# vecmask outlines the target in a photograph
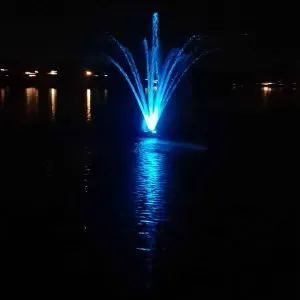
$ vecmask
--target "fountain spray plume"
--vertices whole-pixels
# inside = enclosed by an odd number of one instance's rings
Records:
[[[171,49],[166,58],[162,60],[162,54],[159,36],[159,18],[158,13],[154,13],[152,19],[152,38],[150,47],[146,37],[143,42],[145,57],[147,79],[147,89],[145,90],[141,77],[132,54],[129,50],[113,37],[111,38],[123,55],[130,70],[130,75],[125,70],[120,63],[111,57],[108,57],[109,61],[114,64],[127,81],[135,97],[144,119],[148,131],[155,133],[157,125],[161,117],[163,112],[182,78],[196,60],[193,49],[190,49],[194,41],[199,40],[199,36],[193,36],[179,49]]]

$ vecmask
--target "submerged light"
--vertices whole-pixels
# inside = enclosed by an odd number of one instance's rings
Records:
[[[156,129],[157,124],[159,119],[158,114],[159,113],[155,112],[153,113],[148,116],[147,114],[145,117],[145,121],[147,126],[149,130],[150,131],[154,133]]]

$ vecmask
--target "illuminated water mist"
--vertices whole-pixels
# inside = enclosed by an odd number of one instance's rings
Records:
[[[158,123],[165,109],[175,90],[182,78],[192,65],[199,57],[195,58],[195,48],[191,47],[193,41],[198,40],[198,36],[192,36],[180,49],[172,49],[163,60],[162,55],[161,46],[159,38],[159,18],[158,13],[154,13],[152,20],[152,38],[150,47],[146,37],[143,41],[146,67],[145,78],[141,76],[131,52],[114,38],[112,38],[122,53],[126,60],[130,72],[126,72],[124,67],[117,61],[111,57],[108,58],[117,68],[127,81],[136,99],[143,116],[146,127],[148,131],[155,132]],[[143,85],[146,80],[146,87]]]

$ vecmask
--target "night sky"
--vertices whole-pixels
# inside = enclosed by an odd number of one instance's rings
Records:
[[[149,29],[151,14],[154,10],[160,12],[161,18],[161,36],[165,46],[176,45],[193,33],[197,33],[207,36],[216,45],[236,57],[240,55],[239,60],[260,63],[267,60],[270,64],[279,62],[292,64],[299,60],[299,36],[296,25],[298,13],[294,3],[287,1],[279,3],[262,1],[133,1],[81,1],[29,0],[29,1],[1,3],[1,36],[0,59],[26,60],[35,61],[41,63],[48,60],[84,59],[88,57],[96,57],[98,53],[102,51],[102,43],[106,32],[112,33],[129,46],[137,45]]]

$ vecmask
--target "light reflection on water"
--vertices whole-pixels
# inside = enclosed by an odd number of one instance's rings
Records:
[[[49,93],[51,105],[51,118],[54,122],[55,119],[57,106],[57,89],[53,88],[51,88],[50,90],[49,88]]]
[[[104,91],[104,103],[107,103],[108,95],[108,89],[105,88]]]
[[[91,114],[91,89],[87,89],[86,92],[86,118],[87,122],[90,122],[92,117]]]
[[[135,155],[136,157],[134,169],[134,199],[135,209],[136,229],[138,238],[136,246],[136,250],[143,254],[147,267],[148,271],[151,272],[153,268],[153,259],[157,252],[164,251],[165,246],[161,243],[162,239],[159,236],[165,235],[164,229],[169,221],[170,206],[169,199],[169,191],[174,190],[171,186],[172,182],[172,161],[180,154],[197,151],[206,152],[207,148],[201,145],[163,140],[159,138],[151,137],[138,140],[135,144]]]
[[[166,222],[165,200],[165,196],[168,179],[168,175],[166,163],[168,153],[168,149],[160,144],[158,139],[154,138],[147,138],[138,141],[135,146],[136,157],[135,180],[135,207],[137,226],[137,231],[139,239],[136,249],[147,253],[148,262],[148,266],[151,270],[153,252],[156,243],[157,225],[160,223]]]
[[[3,107],[6,95],[6,93],[5,88],[1,88],[0,91],[0,109]]]
[[[83,168],[82,172],[83,178],[83,182],[81,188],[84,193],[88,193],[89,191],[89,182],[91,174],[92,162],[91,155],[91,151],[89,147],[87,146],[84,147],[83,157],[82,162],[83,160]]]
[[[27,114],[29,115],[33,114],[34,115],[38,113],[38,107],[39,93],[37,89],[32,87],[30,88],[26,88],[25,91],[26,96]]]
[[[269,97],[272,91],[272,88],[268,86],[264,86],[263,88],[262,86],[263,100],[263,104],[267,104]]]

